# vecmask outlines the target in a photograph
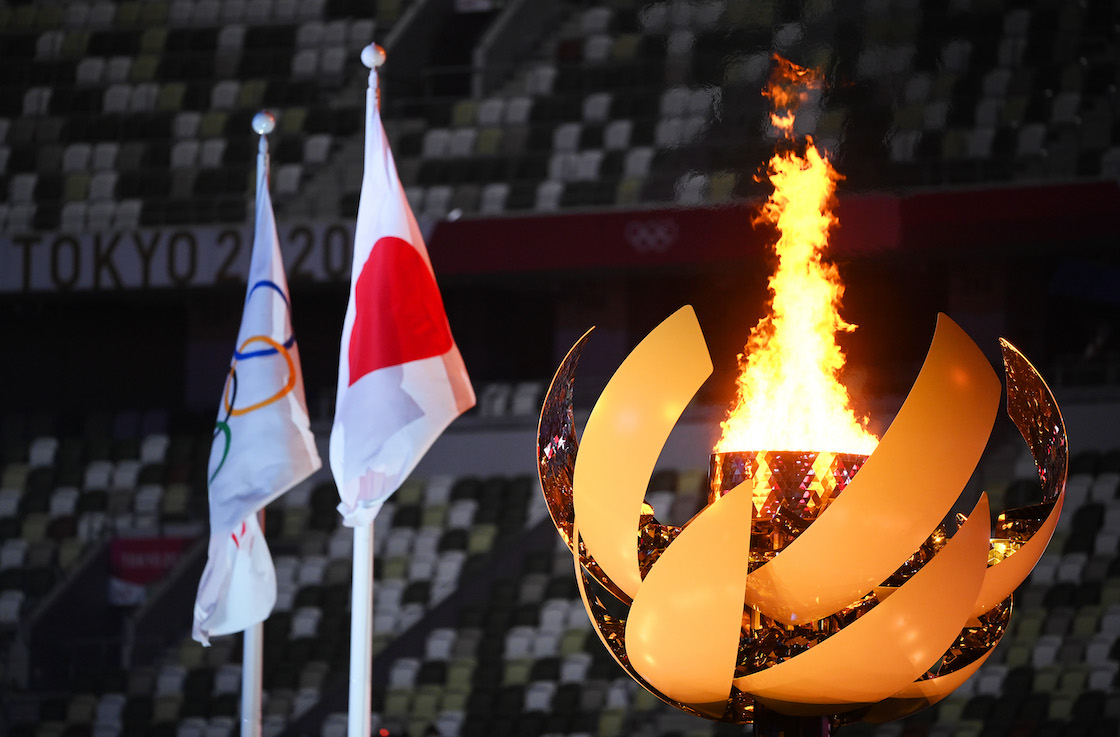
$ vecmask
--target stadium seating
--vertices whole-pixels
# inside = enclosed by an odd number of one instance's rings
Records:
[[[753,176],[774,147],[761,91],[774,49],[827,70],[831,81],[797,125],[834,154],[851,190],[1116,177],[1120,173],[1115,2],[774,3],[749,0],[568,2],[561,18],[497,88],[476,99],[424,95],[384,100],[385,122],[409,200],[421,219],[656,205],[692,207],[725,203],[761,192]],[[280,218],[352,219],[359,186],[364,73],[356,52],[373,38],[383,41],[409,5],[399,0],[166,0],[63,2],[40,1],[0,4],[0,234],[56,229],[74,233],[152,226],[246,222],[255,147],[248,121],[261,106],[277,111],[278,129],[271,137],[274,192]],[[574,585],[570,557],[549,528],[537,482],[527,475],[413,477],[385,508],[377,522],[374,649],[384,671],[373,683],[374,724],[395,734],[576,736],[741,734],[737,730],[680,715],[625,678],[591,631]],[[236,730],[241,671],[239,637],[223,637],[205,651],[184,632],[153,660],[113,673],[77,670],[67,693],[28,691],[19,657],[27,623],[109,537],[132,534],[201,537],[207,516],[204,477],[211,437],[168,411],[117,411],[63,419],[48,413],[0,413],[0,681],[7,690],[0,731],[28,736],[137,734],[219,737]],[[944,702],[898,724],[844,728],[855,735],[1112,735],[1120,723],[1120,450],[1074,456],[1062,521],[1046,556],[1017,595],[1011,630],[981,671]],[[276,564],[279,600],[265,627],[264,733],[345,734],[345,718],[334,708],[347,671],[351,534],[338,523],[336,490],[324,471],[268,507],[266,533]],[[545,385],[539,380],[479,385],[479,423],[530,427]],[[682,523],[700,504],[703,471],[680,467],[655,476],[647,500]],[[1034,499],[1033,461],[1024,453],[993,495],[1014,506]],[[480,579],[507,564],[480,603],[471,596]]]
[[[338,133],[356,131],[361,124],[360,106],[352,103],[342,111],[331,110],[325,100],[338,94],[349,72],[345,63],[374,36],[374,21],[367,9],[345,2],[216,2],[185,0],[178,2],[66,4],[40,2],[0,8],[0,41],[5,51],[3,131],[0,160],[8,205],[6,230],[82,230],[186,223],[245,222],[255,150],[248,120],[263,106],[288,119],[274,142],[285,151],[296,151],[278,156],[280,164],[310,163],[312,171],[322,167]],[[400,4],[381,3],[380,31],[387,30],[402,11]],[[278,200],[299,190],[287,180]]]
[[[831,84],[797,126],[838,156],[852,189],[1111,176],[1120,160],[1120,131],[1110,99],[1117,85],[1117,63],[1095,27],[1111,27],[1108,2],[937,8],[872,3],[816,5],[799,20],[782,23],[771,3],[616,0],[604,6],[566,2],[567,17],[500,88],[481,99],[389,100],[385,116],[403,179],[424,217],[671,203],[687,206],[717,203],[758,192],[754,178],[773,143],[765,132],[766,101],[760,93],[774,49],[830,71]],[[404,10],[400,3],[379,2],[374,16],[351,2],[184,2],[68,5],[40,2],[0,9],[0,28],[7,62],[0,83],[0,171],[7,194],[0,231],[111,228],[183,223],[244,222],[253,166],[249,119],[261,106],[276,110],[282,126],[273,137],[280,214],[290,201],[295,217],[349,218],[360,180],[341,174],[347,142],[360,135],[362,71],[355,54],[376,32],[382,37]],[[631,152],[652,151],[651,168],[629,166]]]
[[[663,203],[691,206],[722,202],[757,191],[752,179],[773,144],[764,137],[766,102],[760,94],[772,48],[793,53],[797,61],[834,69],[838,79],[797,127],[840,155],[840,168],[857,188],[1101,176],[1118,155],[1113,112],[1100,93],[1116,87],[1116,62],[1100,51],[1095,34],[1085,34],[1081,11],[1065,8],[958,8],[952,11],[874,4],[833,7],[830,2],[801,22],[775,26],[773,7],[758,11],[743,2],[621,2],[599,8],[573,4],[569,18],[542,47],[543,51],[499,92],[482,100],[452,103],[449,128],[428,128],[423,140],[455,132],[476,143],[473,151],[400,142],[401,174],[420,202],[426,188],[438,188],[437,202],[423,211],[437,219],[448,212],[447,188],[489,188],[490,194],[477,207],[488,215],[523,209],[544,210]],[[852,68],[837,67],[813,27],[828,8],[841,22],[868,29],[854,40]],[[853,96],[871,84],[902,101],[891,107]],[[636,150],[651,151],[655,165],[651,168],[620,165]],[[1085,99],[1085,67],[1093,68],[1095,99]],[[953,36],[953,29],[975,26],[981,34],[971,40]],[[501,115],[513,106],[530,114]],[[534,194],[511,198],[514,187]],[[1106,12],[1093,5],[1084,16]],[[851,118],[857,103],[863,121]]]
[[[383,681],[374,682],[374,721],[395,733],[421,734],[433,725],[446,737],[492,734],[723,734],[722,727],[681,716],[636,686],[618,670],[590,628],[574,585],[569,554],[550,530],[539,489],[531,477],[438,477],[410,479],[387,505],[376,523],[375,658],[394,645]],[[1012,627],[983,669],[944,702],[898,725],[847,727],[854,734],[1046,733],[1063,725],[1100,735],[1116,729],[1120,706],[1115,694],[1120,664],[1120,581],[1116,526],[1120,521],[1120,451],[1079,453],[1071,461],[1066,507],[1050,549],[1017,595]],[[125,526],[151,533],[205,518],[202,478],[208,439],[176,432],[165,413],[118,412],[89,414],[74,435],[48,415],[5,417],[0,518],[5,535],[0,551],[0,624],[10,649],[24,619],[86,549]],[[279,599],[265,626],[265,733],[273,736],[316,709],[326,694],[345,688],[351,538],[339,525],[334,486],[320,474],[269,506],[266,528],[276,563]],[[236,722],[240,672],[238,638],[218,638],[208,651],[185,637],[156,660],[118,675],[80,676],[66,697],[41,696],[12,734],[50,733],[226,735]],[[703,500],[703,471],[664,469],[652,478],[646,501],[676,522],[689,518]],[[495,580],[484,602],[464,604],[453,624],[437,624],[429,617],[442,603],[465,595],[480,572],[498,566],[519,539],[533,540],[536,550]],[[1005,505],[1031,502],[1033,463],[1024,450],[1013,465],[1022,476],[993,492]],[[319,734],[335,734],[343,718],[321,713]]]

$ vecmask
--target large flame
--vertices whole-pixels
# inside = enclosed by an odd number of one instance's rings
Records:
[[[846,361],[835,334],[856,329],[840,317],[839,308],[844,288],[834,264],[822,262],[822,253],[828,242],[828,229],[838,222],[830,209],[839,175],[807,135],[804,156],[792,150],[778,152],[770,159],[768,177],[775,190],[763,208],[759,219],[773,223],[781,234],[774,246],[779,265],[768,281],[772,297],[768,312],[753,329],[740,362],[736,403],[721,426],[723,431],[714,452],[764,449],[809,450],[870,454],[879,441],[854,414],[847,388],[837,379]],[[772,124],[792,142],[795,111],[820,81],[811,71],[776,56],[777,65],[766,94],[773,102]]]

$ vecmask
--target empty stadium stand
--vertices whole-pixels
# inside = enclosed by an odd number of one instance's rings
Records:
[[[367,76],[357,52],[372,40],[389,46],[382,114],[410,203],[425,226],[441,220],[720,206],[752,200],[767,191],[755,177],[775,147],[762,90],[775,51],[824,70],[826,81],[796,124],[834,156],[848,192],[945,191],[1000,186],[1109,182],[1120,176],[1120,5],[1109,0],[781,1],[727,0],[558,0],[513,64],[480,70],[446,54],[415,72],[392,67],[427,12],[454,4],[429,0],[24,0],[0,3],[0,241],[27,233],[91,234],[173,226],[249,224],[256,141],[248,122],[263,106],[278,115],[271,143],[274,200],[280,222],[353,222],[361,182],[362,110]],[[188,610],[205,550],[207,465],[212,421],[184,410],[182,397],[169,392],[149,410],[72,406],[44,395],[41,411],[24,411],[24,397],[0,399],[0,733],[20,737],[227,737],[239,728],[240,637],[221,637],[207,650],[190,640]],[[731,735],[749,731],[685,716],[663,705],[618,670],[587,623],[566,552],[548,523],[537,480],[500,451],[493,472],[419,472],[401,488],[376,521],[373,721],[392,735],[583,737]],[[944,702],[898,723],[844,727],[842,734],[895,737],[1115,735],[1120,727],[1120,438],[1084,432],[1093,444],[1074,450],[1063,517],[1048,552],[1017,595],[1011,630],[981,671]],[[265,530],[276,564],[280,600],[265,626],[264,735],[344,735],[351,535],[338,521],[336,489],[325,470],[268,506]],[[1046,301],[1081,291],[1100,274],[1057,273],[1052,291],[1030,295],[1043,375],[1080,402],[1115,408],[1120,365],[1106,329],[1097,353],[1073,342],[1097,326],[1049,324]],[[486,440],[496,431],[532,435],[549,368],[527,363],[477,382],[478,407],[456,431]],[[107,592],[111,541],[137,538],[184,539],[183,556],[141,604],[115,605],[83,596]],[[696,464],[665,464],[651,481],[646,501],[681,524],[701,505],[705,478]],[[41,341],[66,338],[67,315],[42,308],[65,295],[0,295],[0,322],[58,326]],[[997,508],[1029,503],[1036,489],[1029,455],[1008,451],[989,488]],[[211,292],[174,295],[202,314],[174,333],[205,344]],[[591,281],[563,327],[588,328],[606,299]],[[652,311],[618,309],[602,331],[617,348]],[[472,21],[471,39],[481,44],[518,1]],[[317,437],[326,439],[330,387],[310,387],[327,399],[312,404]],[[677,292],[657,281],[616,290],[672,301]],[[84,626],[59,634],[59,616],[81,601]],[[562,292],[547,274],[516,287],[545,296]],[[492,314],[466,353],[490,354]],[[981,304],[972,317],[1002,326],[1004,313]],[[455,301],[461,311],[484,311],[469,293]],[[911,275],[917,292],[945,276]],[[145,310],[140,297],[112,315]],[[865,283],[896,273],[868,268]],[[1050,250],[1028,265],[1049,270]],[[1084,247],[1072,225],[1066,246]],[[482,275],[479,293],[498,283]]]

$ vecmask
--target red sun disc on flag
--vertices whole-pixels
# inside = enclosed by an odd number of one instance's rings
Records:
[[[430,269],[417,250],[404,240],[394,237],[383,237],[376,242],[358,277],[354,290],[355,316],[349,347],[349,384],[378,369],[440,355],[451,349],[453,343],[439,291]]]

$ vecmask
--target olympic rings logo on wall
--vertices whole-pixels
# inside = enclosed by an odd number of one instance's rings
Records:
[[[279,401],[295,388],[297,381],[297,368],[290,351],[296,342],[292,333],[281,343],[266,335],[253,335],[244,340],[234,352],[222,397],[224,417],[216,422],[214,436],[215,441],[221,435],[225,441],[220,461],[210,477],[210,483],[215,479],[228,457],[232,441],[232,433],[229,422],[232,417],[244,416]],[[239,362],[266,358],[278,355],[282,357],[287,367],[287,378],[283,386],[273,394],[245,406],[237,407],[238,387],[237,366]],[[286,294],[276,283],[268,280],[260,280],[253,284],[246,297],[246,313],[250,301],[258,289],[273,290],[283,300],[290,324],[290,303]],[[253,344],[264,344],[264,347],[248,350]]]
[[[679,237],[679,227],[676,221],[670,218],[659,218],[661,219],[633,220],[626,223],[624,230],[624,238],[638,253],[663,253],[669,250],[677,241]]]

